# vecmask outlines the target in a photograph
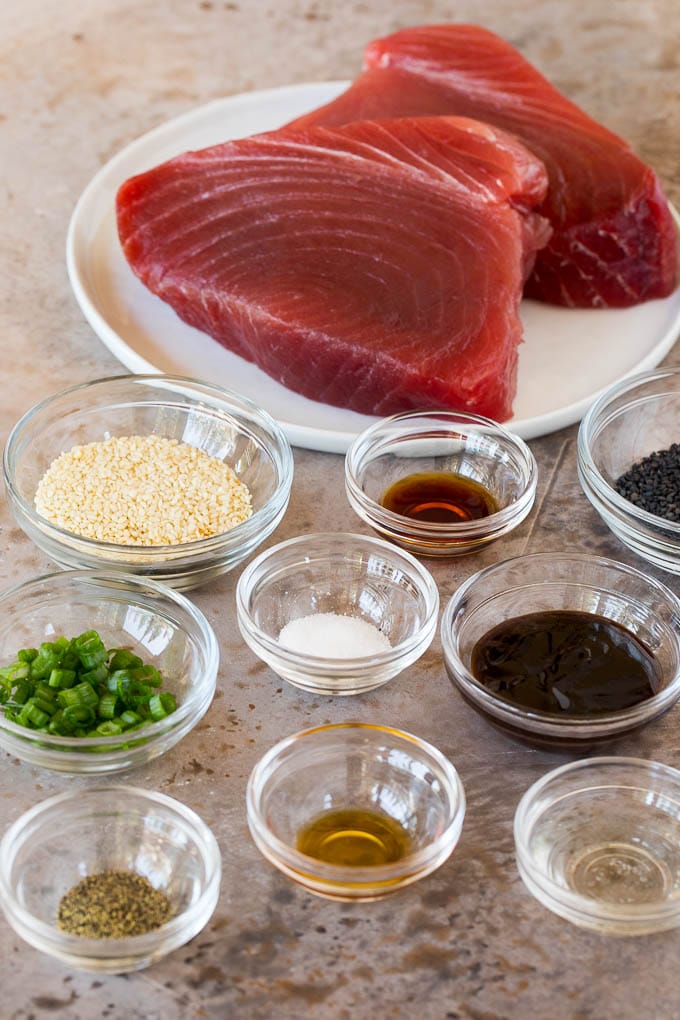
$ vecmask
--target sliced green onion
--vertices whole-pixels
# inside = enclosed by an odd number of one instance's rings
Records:
[[[143,660],[138,656],[125,649],[115,649],[110,653],[111,657],[109,661],[109,670],[112,672],[123,669],[129,669],[143,667]]]
[[[142,717],[136,712],[130,709],[124,710],[119,717],[119,718],[125,729],[127,729],[137,725],[138,723],[142,722]]]
[[[80,682],[86,681],[90,683],[94,686],[106,682],[109,675],[109,671],[105,664],[103,664],[90,670],[80,673],[79,678]]]
[[[162,679],[159,672],[152,665],[148,665],[137,668],[131,670],[131,674],[133,681],[140,683],[147,684],[153,687],[159,687],[162,683]]]
[[[83,666],[88,670],[93,669],[107,661],[107,652],[100,636],[96,631],[92,630],[84,633],[75,639],[75,647],[79,658]]]
[[[27,726],[31,728],[40,728],[49,723],[50,718],[49,714],[41,710],[33,701],[33,699],[29,699],[23,707],[16,720],[20,725]]]
[[[155,694],[149,699],[149,707],[150,713],[154,721],[158,721],[168,715],[176,709],[176,702],[174,696],[168,692]]]
[[[12,699],[16,704],[23,705],[29,698],[31,691],[31,685],[24,681],[16,685],[12,695]]]
[[[71,639],[60,636],[35,648],[19,649],[15,662],[0,668],[0,706],[6,718],[36,731],[67,736],[113,736],[165,718],[177,709],[177,703],[173,694],[161,690],[163,679],[159,671],[128,649],[115,648],[107,649],[98,632],[91,630]]]
[[[123,668],[110,673],[106,680],[106,684],[109,691],[121,694],[132,681],[130,670]]]
[[[117,694],[107,691],[100,699],[97,708],[97,713],[102,719],[111,720],[117,716],[118,701],[119,701]]]
[[[91,707],[80,704],[76,704],[64,708],[63,713],[63,721],[70,723],[74,723],[80,726],[90,725],[96,719],[94,711]]]
[[[72,669],[56,668],[51,671],[48,681],[49,688],[65,689],[71,687],[75,683],[76,677],[76,671]]]
[[[85,683],[76,685],[72,688],[59,691],[57,697],[58,702],[63,708],[82,705],[88,707],[96,707],[99,701],[99,697],[89,683]]]
[[[22,663],[18,663],[11,671],[11,679],[16,681],[26,679],[31,676],[31,668],[29,663],[24,662]]]
[[[53,669],[59,667],[60,659],[58,653],[50,642],[41,644],[37,655],[30,664],[30,674],[32,679],[36,680],[48,677]]]
[[[123,731],[123,726],[119,720],[113,719],[106,720],[98,725],[95,732],[99,735],[106,736],[111,736],[119,734]]]
[[[55,714],[57,710],[57,706],[53,700],[44,698],[37,696],[33,696],[30,700],[38,709],[50,717]]]

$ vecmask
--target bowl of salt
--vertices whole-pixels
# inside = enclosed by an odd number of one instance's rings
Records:
[[[251,650],[279,676],[301,689],[320,694],[345,695],[362,693],[380,687],[417,660],[429,646],[435,633],[439,606],[438,590],[430,573],[412,555],[380,539],[355,534],[327,533],[301,536],[275,545],[255,558],[241,574],[236,591],[237,617],[241,634]]]

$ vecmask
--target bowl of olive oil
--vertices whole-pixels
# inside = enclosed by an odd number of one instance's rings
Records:
[[[269,750],[252,770],[247,789],[247,816],[252,838],[265,858],[291,879],[315,894],[338,900],[374,900],[394,892],[430,874],[448,859],[460,838],[465,812],[465,793],[454,765],[437,749],[416,736],[389,727],[346,722],[307,730],[286,738]]]

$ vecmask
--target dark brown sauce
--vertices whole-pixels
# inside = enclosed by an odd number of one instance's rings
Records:
[[[591,716],[625,709],[653,696],[661,687],[660,670],[652,652],[627,628],[601,616],[584,612],[558,610],[533,613],[507,620],[491,629],[472,648],[471,671],[478,681],[500,697],[518,706],[548,713]]]
[[[481,484],[465,476],[450,472],[431,472],[413,473],[400,479],[387,488],[380,501],[382,506],[400,515],[416,520],[437,523],[451,523],[481,519],[499,511],[499,506],[493,495]]]

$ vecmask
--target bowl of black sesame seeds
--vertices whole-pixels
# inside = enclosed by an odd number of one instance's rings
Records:
[[[658,567],[673,573],[680,573],[680,367],[663,367],[629,377],[606,391],[595,401],[583,419],[578,433],[578,475],[585,494],[615,536],[636,554]]]
[[[177,589],[194,588],[239,565],[271,534],[287,509],[294,468],[290,445],[279,425],[264,411],[245,398],[207,382],[163,375],[128,375],[93,381],[56,393],[27,411],[12,429],[4,449],[3,470],[9,504],[18,524],[43,551],[65,568],[112,568],[162,581]]]
[[[221,859],[218,845],[211,830],[194,811],[175,799],[156,792],[125,785],[80,788],[48,798],[25,812],[8,828],[0,842],[0,902],[8,923],[24,941],[75,969],[113,974],[143,969],[190,940],[207,925],[218,901],[221,876]]]

